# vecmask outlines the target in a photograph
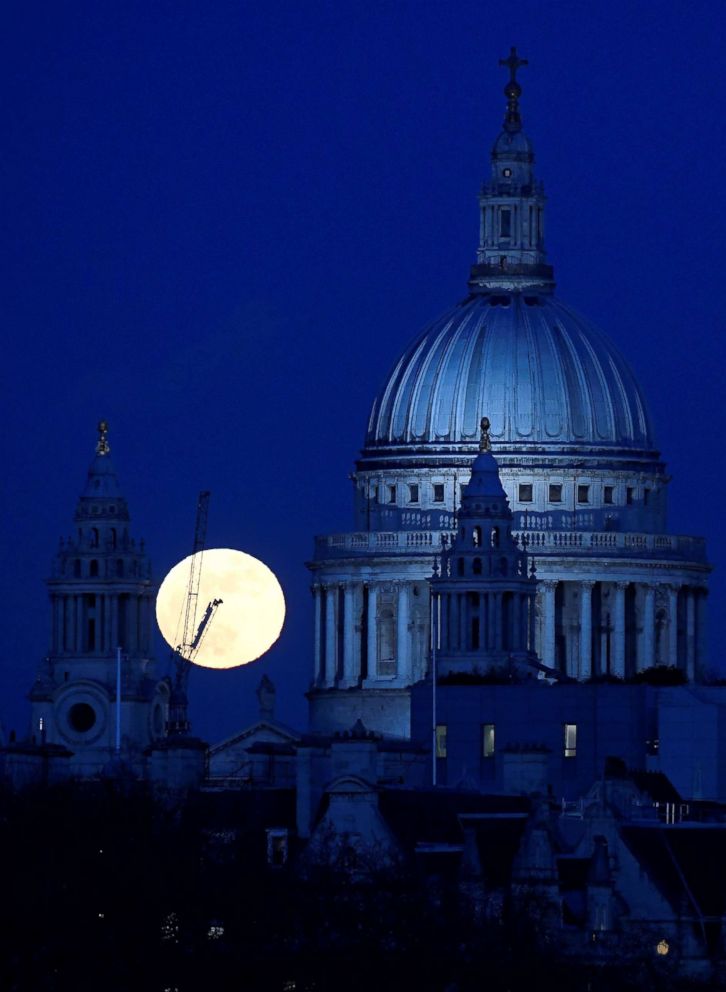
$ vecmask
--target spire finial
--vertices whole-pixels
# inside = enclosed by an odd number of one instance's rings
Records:
[[[482,452],[491,451],[491,444],[489,435],[490,421],[485,415],[481,420],[480,423],[481,432],[480,437],[479,451]]]
[[[107,455],[110,451],[110,446],[107,439],[108,429],[108,422],[102,419],[98,424],[99,437],[96,446],[96,455]]]
[[[504,126],[505,130],[512,132],[519,131],[521,127],[521,119],[518,102],[522,91],[521,87],[516,77],[517,70],[521,67],[528,64],[528,60],[519,58],[517,54],[516,47],[512,46],[508,58],[499,60],[499,64],[510,69],[510,78],[504,88],[504,93],[507,98],[507,110],[505,115]]]

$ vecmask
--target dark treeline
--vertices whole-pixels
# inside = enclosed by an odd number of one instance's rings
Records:
[[[442,877],[422,876],[409,864],[381,873],[374,864],[312,866],[294,855],[284,869],[269,867],[261,837],[243,823],[225,837],[208,829],[194,804],[177,809],[155,803],[143,789],[120,790],[111,785],[63,787],[0,797],[0,876],[3,881],[0,971],[0,989],[15,992],[151,989],[157,992],[274,992],[333,992],[364,989],[428,992],[517,992],[539,987],[588,991],[678,988],[648,955],[624,967],[581,965],[563,961],[538,935],[531,919],[504,906],[498,919],[483,922],[457,886]]]

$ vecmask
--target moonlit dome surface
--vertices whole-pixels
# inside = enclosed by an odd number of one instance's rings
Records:
[[[373,404],[366,439],[366,451],[401,445],[446,446],[478,441],[481,415],[490,417],[492,441],[504,448],[567,446],[616,449],[653,450],[654,444],[646,402],[631,370],[611,341],[590,323],[548,293],[495,292],[475,295],[431,324],[401,356]]]

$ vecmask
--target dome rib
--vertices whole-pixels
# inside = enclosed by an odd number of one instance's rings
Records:
[[[476,295],[432,323],[398,360],[372,407],[365,449],[376,449],[383,446],[471,444],[477,442],[479,419],[484,413],[491,419],[491,437],[500,445],[585,445],[654,450],[646,403],[626,362],[606,335],[549,294],[525,301],[523,294],[515,293],[508,297]]]

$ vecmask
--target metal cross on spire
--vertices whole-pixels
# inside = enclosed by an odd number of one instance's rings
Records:
[[[510,132],[516,132],[521,130],[521,120],[518,101],[522,91],[516,76],[517,70],[521,67],[528,64],[528,60],[519,58],[517,54],[516,47],[512,46],[508,58],[499,60],[499,64],[509,68],[510,78],[504,88],[504,93],[507,98],[507,109],[504,122],[504,129]]]
[[[519,58],[517,54],[516,47],[512,46],[508,58],[499,60],[499,65],[508,67],[510,71],[510,81],[516,83],[516,75],[517,71],[521,66],[528,65],[528,60]]]

